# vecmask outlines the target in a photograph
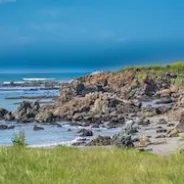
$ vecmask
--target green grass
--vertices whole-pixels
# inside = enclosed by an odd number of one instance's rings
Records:
[[[131,71],[135,73],[136,73],[137,78],[139,82],[143,82],[141,81],[144,80],[145,76],[150,76],[148,77],[154,79],[156,78],[164,76],[162,75],[168,73],[173,73],[177,74],[177,78],[172,79],[171,82],[173,84],[179,86],[184,86],[184,62],[176,62],[169,65],[156,65],[142,66],[126,67],[118,71],[119,72]]]
[[[184,154],[179,154],[167,157],[163,157],[131,150],[127,151],[115,148],[110,149],[104,148],[91,148],[82,150],[62,147],[53,149],[33,149],[13,147],[11,148],[0,148],[0,183],[5,184],[183,184],[184,180]]]

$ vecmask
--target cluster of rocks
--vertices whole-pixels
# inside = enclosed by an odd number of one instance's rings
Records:
[[[95,75],[91,75],[82,77],[69,83],[65,83],[61,88],[60,95],[55,101],[54,105],[45,105],[41,107],[38,101],[34,102],[22,102],[15,112],[10,112],[5,109],[0,109],[0,118],[4,120],[21,122],[26,123],[32,122],[45,123],[52,123],[63,120],[75,123],[79,123],[83,125],[100,124],[107,122],[110,129],[111,128],[124,125],[127,119],[135,118],[136,116],[143,117],[149,117],[166,113],[172,109],[172,106],[160,106],[163,104],[170,104],[175,103],[179,98],[182,105],[183,98],[176,96],[178,90],[171,88],[171,79],[177,77],[177,76],[171,73],[167,73],[162,76],[159,76],[154,79],[147,74],[145,74],[144,78],[141,82],[138,78],[139,70],[135,71],[124,70],[124,72],[116,73],[103,73]],[[142,99],[154,98],[156,97],[160,98],[164,97],[168,98],[159,102],[159,107],[142,107]]]

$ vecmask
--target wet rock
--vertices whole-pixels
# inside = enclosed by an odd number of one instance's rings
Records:
[[[15,127],[13,124],[12,126],[8,126],[7,130],[8,129],[11,130],[9,129],[14,129]]]
[[[149,76],[147,76],[144,80],[145,85],[144,88],[144,94],[148,96],[152,96],[156,91],[157,87],[155,81],[149,78]]]
[[[112,93],[109,93],[96,92],[92,93],[88,93],[83,97],[76,96],[71,100],[61,105],[56,106],[54,110],[54,115],[61,117],[61,119],[68,121],[79,122],[86,122],[91,125],[92,124],[96,124],[96,123],[100,124],[104,122],[110,122],[110,124],[119,124],[123,125],[125,121],[124,114],[135,114],[138,109],[139,109],[135,104],[123,99],[121,99],[116,95]]]
[[[15,119],[20,122],[26,123],[31,122],[33,122],[35,117],[39,110],[40,106],[38,102],[36,101],[37,102],[33,102],[23,101],[14,113]]]
[[[80,139],[76,139],[78,140],[74,142],[70,145],[75,146],[85,146],[87,141],[89,140],[85,138],[78,138]]]
[[[168,98],[170,99],[163,99],[155,102],[155,104],[171,104],[173,102],[172,99]]]
[[[85,146],[105,146],[112,145],[112,138],[108,136],[98,136],[98,137],[94,139]]]
[[[100,128],[100,125],[98,124],[94,124],[93,123],[92,128]]]
[[[167,121],[163,118],[159,119],[159,122],[157,124],[163,125],[167,124]]]
[[[155,131],[157,132],[155,133],[166,133],[167,131],[167,129],[160,129]]]
[[[151,106],[149,106],[142,108],[142,110],[140,116],[151,117],[156,115],[157,113],[157,112],[156,108]]]
[[[4,119],[6,115],[8,112],[9,111],[3,108],[0,108],[0,120]]]
[[[145,118],[139,118],[136,122],[138,125],[147,126],[150,124],[150,120]]]
[[[164,106],[160,107],[157,107],[156,110],[156,114],[158,115],[167,113],[168,111],[172,109],[172,107],[168,106]]]
[[[58,127],[59,128],[63,127],[62,126],[62,125],[56,122],[52,122],[52,125],[54,125]]]
[[[147,146],[150,142],[149,138],[146,136],[142,136],[144,137],[139,138],[138,142],[135,144],[135,147],[143,147]]]
[[[141,148],[137,149],[141,152],[150,152],[154,150],[150,148],[150,149]]]
[[[81,137],[93,136],[93,132],[90,130],[84,129],[79,130],[77,133],[80,134]]]
[[[132,136],[132,132],[134,132],[134,128],[132,129],[134,123],[132,122],[134,121],[130,122],[129,121],[127,128],[122,130],[121,132],[113,136],[113,144],[114,144],[119,147],[131,148],[134,147]]]
[[[66,130],[69,132],[71,132],[73,130],[70,128]]]
[[[86,89],[84,84],[82,83],[80,83],[76,85],[76,94],[79,95],[83,95],[85,91],[85,89]]]
[[[15,118],[12,112],[8,112],[4,117],[4,120],[7,121],[11,121],[15,120]]]
[[[163,135],[159,135],[155,137],[156,139],[163,138],[167,138],[167,135],[161,134]]]
[[[108,128],[116,128],[124,125],[125,124],[125,120],[124,116],[120,115],[116,115],[118,116],[112,118],[107,125]]]
[[[45,110],[40,111],[36,116],[35,119],[36,122],[41,123],[51,123],[55,122],[56,118],[53,114],[52,112]]]
[[[124,129],[125,132],[129,134],[134,134],[138,132],[138,125],[134,122],[136,121],[130,120],[126,122]]]
[[[174,127],[176,125],[173,123],[171,123],[166,126],[170,127]]]
[[[0,125],[0,130],[4,130],[8,129],[8,126],[6,125]]]
[[[33,130],[36,131],[44,130],[44,128],[42,127],[40,127],[36,125],[34,125]]]
[[[124,134],[120,134],[113,137],[113,144],[114,144],[119,147],[131,148],[134,147],[133,141],[131,135]]]

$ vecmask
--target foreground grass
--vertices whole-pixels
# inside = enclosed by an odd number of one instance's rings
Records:
[[[59,148],[47,150],[35,149],[0,148],[0,183],[5,184],[79,184],[183,184],[184,180],[184,155],[180,154],[168,157],[162,157],[146,153],[142,153],[135,151],[125,151],[113,148],[111,149],[100,148],[80,150],[71,148]]]

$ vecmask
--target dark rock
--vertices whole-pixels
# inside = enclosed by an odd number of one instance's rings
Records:
[[[93,123],[92,128],[99,128],[101,126],[98,124],[94,124]]]
[[[167,138],[167,135],[159,135],[155,137],[156,139],[161,138]]]
[[[84,84],[83,83],[79,83],[78,85],[77,83],[76,90],[77,95],[83,95],[85,93],[85,89],[86,89]]]
[[[7,130],[8,129],[14,129],[15,127],[13,124],[12,126],[8,126]]]
[[[33,130],[36,131],[44,130],[44,128],[42,127],[40,127],[36,125],[34,125]]]
[[[150,148],[150,149],[141,148],[137,149],[141,152],[150,152],[154,150]]]
[[[0,130],[4,130],[8,129],[8,126],[6,125],[0,125]]]
[[[58,126],[56,127],[61,128],[62,126],[62,125],[56,122],[51,122],[51,125]]]
[[[150,117],[155,116],[157,113],[157,111],[155,107],[152,107],[151,105],[143,108],[142,107],[141,116]]]
[[[80,142],[75,142],[70,145],[74,146],[85,146],[86,145],[86,141],[78,141]]]
[[[89,140],[85,138],[81,138],[79,139],[75,142],[72,143],[72,146],[85,146],[87,141]]]
[[[8,112],[9,111],[3,108],[0,108],[0,118],[1,120],[4,119],[5,116]]]
[[[46,110],[42,110],[36,115],[35,120],[36,122],[41,123],[51,123],[55,122],[56,118],[53,114],[52,112]]]
[[[134,134],[138,132],[138,128],[137,124],[132,120],[128,120],[130,121],[127,121],[125,125],[124,130],[127,134]]]
[[[161,114],[167,113],[168,111],[172,109],[172,107],[168,107],[170,106],[166,107],[168,106],[164,106],[160,107],[157,107],[156,110],[156,114],[160,115]]]
[[[9,112],[4,116],[4,120],[7,121],[11,121],[15,120],[15,118],[13,114],[11,113],[13,112]]]
[[[112,145],[112,138],[108,136],[98,136],[98,137],[94,139],[90,142],[86,145],[88,146],[105,146]]]
[[[71,132],[73,130],[70,128],[66,130],[69,132]]]
[[[33,122],[35,117],[39,110],[40,106],[38,102],[36,101],[37,102],[33,102],[23,101],[14,113],[14,116],[17,121],[25,123],[32,122]]]
[[[165,129],[160,129],[155,131],[157,132],[155,133],[166,133],[168,131]]]
[[[132,129],[133,123],[132,121],[132,125],[131,122],[129,123],[127,128],[122,130],[121,132],[113,136],[113,144],[114,144],[119,147],[131,148],[134,147],[132,136]]]
[[[163,118],[158,120],[160,121],[156,124],[164,125],[167,124],[167,121]]]
[[[136,123],[139,125],[146,126],[148,126],[150,124],[150,120],[149,119],[141,118],[139,119],[138,119]]]
[[[124,125],[125,121],[125,120],[124,116],[118,115],[117,116],[112,118],[109,123],[109,126],[115,127],[119,127],[117,126],[122,125],[120,126]]]
[[[77,133],[80,134],[81,137],[93,136],[93,132],[90,130],[84,129],[79,130]]]
[[[172,99],[161,99],[163,100],[156,101],[155,104],[169,104],[173,102]]]
[[[176,125],[173,123],[171,123],[166,126],[170,127],[174,127]]]

